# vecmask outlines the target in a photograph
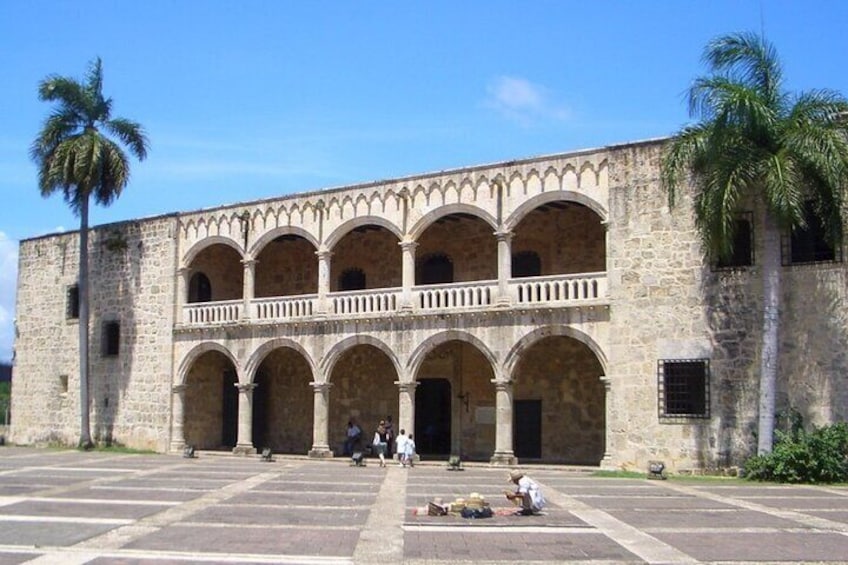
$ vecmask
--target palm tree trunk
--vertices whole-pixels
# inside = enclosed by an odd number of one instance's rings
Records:
[[[779,308],[781,289],[781,256],[780,231],[772,214],[766,210],[764,221],[764,248],[762,265],[763,287],[763,315],[762,346],[760,364],[759,409],[758,424],[758,454],[762,455],[771,452],[773,444],[775,417],[775,404],[779,341]]]
[[[81,428],[78,447],[89,450],[93,445],[90,428],[89,373],[89,302],[88,249],[89,195],[85,194],[80,204],[79,269],[79,350]]]

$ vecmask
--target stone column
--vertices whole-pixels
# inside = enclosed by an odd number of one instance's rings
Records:
[[[406,310],[411,310],[414,308],[412,294],[412,289],[415,284],[415,253],[418,243],[411,241],[404,241],[399,243],[402,249],[402,286],[401,309]]]
[[[513,465],[518,462],[513,450],[513,392],[512,381],[504,381],[493,379],[492,382],[496,389],[496,427],[495,450],[490,462],[496,465]]]
[[[255,295],[255,266],[257,262],[255,259],[246,259],[242,261],[244,267],[243,286],[243,304],[241,316],[241,320],[249,320],[252,316],[252,301]]]
[[[610,399],[611,381],[609,377],[603,375],[599,377],[604,387],[605,426],[604,433],[604,441],[605,445],[604,454],[600,464],[601,468],[609,469],[613,468],[612,455],[610,447],[610,425],[612,412]]]
[[[253,383],[236,383],[235,385],[239,392],[238,413],[238,422],[237,445],[233,448],[233,453],[242,455],[253,454],[257,452],[252,442],[252,398],[253,392],[257,385]]]
[[[500,306],[508,306],[511,302],[508,283],[511,276],[511,240],[514,235],[512,231],[498,231],[494,233],[497,240],[498,264],[498,295],[496,304]]]
[[[414,398],[415,389],[419,384],[416,382],[408,382],[394,381],[398,388],[398,411],[399,409],[396,433],[397,435],[402,428],[409,433],[414,433],[415,417],[414,411],[415,407],[415,396]]]
[[[309,458],[330,458],[334,455],[328,443],[329,413],[329,391],[332,386],[332,383],[316,382],[310,382],[310,386],[312,386],[314,391],[313,424],[313,445],[308,454]]]
[[[175,304],[177,310],[176,315],[176,322],[187,322],[183,318],[184,305],[188,303],[188,291],[190,282],[191,270],[189,267],[184,267],[177,270],[177,284]]]
[[[331,258],[333,254],[330,250],[320,250],[316,252],[318,259],[318,298],[317,311],[321,314],[327,314],[329,309],[328,298],[331,286],[330,284],[331,276]]]
[[[184,431],[184,410],[185,392],[188,385],[182,384],[172,386],[173,401],[172,406],[172,421],[171,440],[169,448],[170,452],[181,452],[186,446]]]

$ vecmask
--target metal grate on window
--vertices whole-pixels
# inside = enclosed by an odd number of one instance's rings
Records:
[[[660,420],[665,421],[680,419],[708,419],[710,415],[709,360],[705,359],[692,359],[690,360],[659,360],[658,365],[658,410]]]

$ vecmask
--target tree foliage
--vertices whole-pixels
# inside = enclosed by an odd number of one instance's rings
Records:
[[[38,85],[39,100],[54,103],[53,110],[44,123],[30,150],[31,156],[38,168],[38,181],[41,194],[46,198],[59,191],[74,213],[80,217],[79,250],[79,299],[80,303],[79,330],[81,424],[79,446],[85,448],[92,447],[89,418],[88,335],[89,327],[88,246],[89,204],[92,197],[97,204],[109,206],[129,183],[130,165],[123,146],[141,161],[147,156],[148,140],[140,124],[126,119],[112,117],[112,100],[103,96],[102,61],[98,58],[91,63],[83,83],[71,78],[54,75],[49,76]]]

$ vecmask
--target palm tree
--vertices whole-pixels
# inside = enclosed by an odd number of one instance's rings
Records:
[[[696,79],[688,92],[690,116],[700,121],[682,128],[669,142],[662,163],[662,181],[668,192],[670,204],[674,204],[675,193],[690,178],[694,199],[695,220],[707,257],[728,258],[732,252],[740,200],[749,199],[764,211],[762,266],[763,303],[758,425],[758,454],[770,453],[773,442],[776,382],[779,354],[779,304],[781,293],[781,232],[807,228],[806,210],[811,209],[834,245],[841,242],[844,190],[848,181],[848,103],[841,94],[827,90],[816,90],[793,95],[783,90],[781,65],[774,47],[760,36],[746,32],[718,37],[707,45],[703,56],[712,74]]]
[[[96,203],[107,206],[117,198],[129,181],[129,161],[119,142],[124,145],[141,161],[147,156],[148,141],[139,123],[111,116],[112,100],[102,95],[102,61],[98,58],[91,63],[83,84],[71,78],[50,75],[38,85],[39,100],[58,103],[31,146],[31,156],[37,165],[40,192],[44,198],[60,191],[72,210],[80,219],[79,252],[79,334],[81,423],[79,446],[86,449],[93,447],[90,433],[88,377],[89,328],[88,251],[89,201],[93,197]],[[115,136],[117,142],[105,134]]]

